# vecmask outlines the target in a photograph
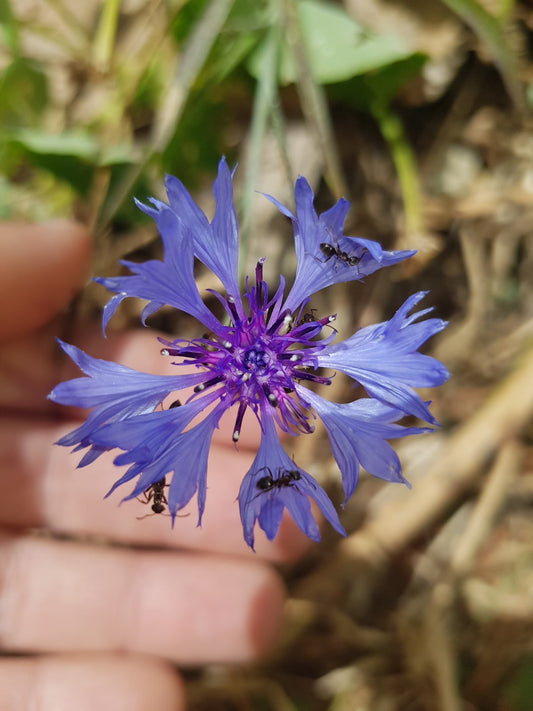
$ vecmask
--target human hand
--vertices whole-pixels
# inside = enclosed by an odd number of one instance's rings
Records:
[[[150,509],[133,500],[118,508],[120,494],[102,498],[116,478],[112,454],[102,456],[87,470],[75,470],[77,460],[66,449],[52,446],[54,441],[77,425],[77,413],[46,402],[46,393],[59,381],[77,376],[56,345],[54,335],[60,335],[59,323],[48,323],[83,283],[90,252],[90,238],[81,226],[59,221],[41,226],[0,224],[0,552],[0,647],[7,656],[0,657],[0,708],[13,709],[93,710],[184,709],[183,687],[171,663],[187,665],[247,661],[268,650],[279,632],[284,591],[278,576],[261,558],[279,561],[294,559],[308,544],[290,521],[272,544],[259,539],[254,556],[243,541],[236,500],[240,480],[254,457],[242,440],[238,456],[222,431],[213,444],[208,479],[209,493],[202,530],[195,527],[196,517],[177,518],[174,530],[162,515],[136,520]],[[69,340],[93,355],[151,372],[162,372],[168,361],[160,358],[157,340],[145,331],[110,337],[104,343],[97,332],[69,335]]]

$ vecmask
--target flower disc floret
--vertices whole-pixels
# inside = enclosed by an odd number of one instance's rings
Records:
[[[184,341],[164,342],[163,355],[178,357],[188,364],[204,369],[205,379],[194,387],[195,394],[203,393],[212,388],[222,386],[227,406],[239,405],[233,432],[233,441],[238,442],[243,418],[247,408],[251,408],[258,417],[264,407],[282,430],[310,433],[314,426],[309,422],[307,401],[296,393],[296,384],[302,381],[329,384],[330,379],[312,371],[317,369],[317,354],[330,343],[335,333],[320,338],[323,327],[332,323],[334,315],[293,326],[295,316],[283,309],[279,291],[269,302],[267,285],[263,280],[263,260],[256,266],[256,284],[244,295],[248,305],[246,310],[237,309],[235,299],[223,301],[227,314],[232,321],[229,326],[220,326],[208,337]]]

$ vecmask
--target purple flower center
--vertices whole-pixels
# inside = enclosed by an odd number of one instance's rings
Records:
[[[334,315],[316,320],[312,312],[301,317],[302,307],[295,316],[282,308],[283,295],[281,288],[269,302],[267,285],[263,280],[263,259],[257,263],[255,285],[247,289],[244,295],[248,305],[246,310],[241,302],[229,297],[218,297],[231,321],[202,338],[185,341],[164,342],[167,347],[160,352],[164,355],[178,356],[206,371],[206,380],[193,388],[196,396],[215,386],[220,386],[220,397],[238,408],[233,434],[234,443],[239,439],[242,422],[246,410],[249,406],[257,415],[268,407],[279,426],[286,431],[312,432],[314,428],[308,417],[309,404],[295,392],[295,383],[303,380],[330,385],[331,380],[318,374],[316,356],[334,337],[334,332],[327,337],[318,339],[323,327],[335,320]]]

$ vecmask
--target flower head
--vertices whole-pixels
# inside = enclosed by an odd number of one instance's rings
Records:
[[[261,424],[261,441],[256,458],[243,479],[238,496],[245,541],[253,548],[256,522],[271,540],[276,534],[285,508],[308,537],[318,541],[320,533],[311,513],[311,499],[337,531],[344,532],[331,501],[318,483],[283,452],[277,433],[310,434],[317,416],[324,423],[341,476],[346,499],[355,491],[360,466],[381,479],[405,483],[398,458],[386,440],[429,431],[425,428],[397,424],[407,414],[434,424],[433,415],[412,387],[441,385],[447,377],[446,369],[436,360],[417,351],[423,343],[447,324],[436,318],[421,320],[431,309],[410,313],[425,293],[420,292],[409,298],[389,321],[361,329],[345,341],[335,342],[334,315],[319,317],[307,307],[311,294],[336,282],[355,280],[412,256],[412,251],[384,251],[377,242],[342,234],[349,203],[343,200],[319,216],[314,210],[312,190],[303,176],[298,178],[295,189],[295,214],[267,195],[293,225],[297,260],[296,277],[286,297],[283,276],[276,291],[271,295],[263,278],[264,258],[259,258],[252,278],[247,278],[241,295],[237,276],[238,230],[233,203],[231,172],[222,158],[214,186],[216,209],[211,223],[177,178],[166,178],[168,204],[154,199],[137,206],[155,220],[164,245],[164,258],[140,264],[122,261],[132,275],[95,279],[115,294],[103,310],[104,329],[121,301],[129,296],[148,300],[141,321],[167,303],[199,320],[199,338],[162,340],[161,356],[172,358],[177,374],[164,376],[146,374],[88,356],[73,346],[61,343],[64,350],[87,376],[59,384],[48,397],[57,403],[93,408],[85,423],[61,439],[58,444],[87,450],[79,465],[87,465],[105,451],[116,448],[124,451],[115,458],[116,465],[130,465],[112,488],[134,479],[134,487],[126,499],[136,497],[172,475],[165,499],[173,519],[196,493],[200,525],[205,504],[208,450],[213,432],[225,411],[234,410],[233,442],[238,442],[246,411],[250,408]],[[341,370],[365,388],[367,396],[346,404],[330,403],[311,387],[329,385],[335,370]],[[225,293],[215,294],[225,314],[221,320],[204,304],[192,274],[195,258],[217,275]],[[194,394],[180,407],[162,410],[162,403],[170,395],[192,387]],[[194,365],[194,372],[180,372],[183,364]]]

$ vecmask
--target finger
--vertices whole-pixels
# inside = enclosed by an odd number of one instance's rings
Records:
[[[219,556],[137,551],[5,535],[0,546],[0,567],[2,582],[0,613],[0,638],[2,647],[8,651],[127,651],[156,655],[184,664],[244,662],[255,658],[269,649],[277,637],[281,624],[284,591],[278,575],[267,564]]]
[[[41,224],[0,223],[0,242],[2,249],[0,264],[0,340],[4,340],[30,331],[46,323],[70,300],[83,283],[87,272],[90,252],[90,236],[82,225],[60,220]]]
[[[104,536],[114,541],[188,548],[243,555],[253,555],[243,540],[237,497],[242,476],[251,464],[253,452],[244,450],[236,454],[235,449],[213,444],[209,461],[207,501],[201,528],[197,526],[197,514],[195,500],[183,511],[191,514],[186,518],[177,517],[173,529],[168,516],[154,515],[142,520],[137,518],[151,513],[150,506],[135,499],[119,505],[121,499],[129,493],[132,484],[126,484],[107,499],[102,498],[124,471],[112,463],[114,453],[104,454],[87,468],[75,469],[76,458],[67,449],[51,444],[75,424],[51,424],[38,420],[32,423],[26,418],[0,418],[0,487],[3,493],[0,499],[0,520],[6,525],[21,527],[45,527],[63,533]],[[307,539],[289,519],[283,522],[279,535],[270,544],[262,534],[257,536],[256,550],[259,555],[278,561],[294,560],[310,547]]]
[[[66,655],[59,654],[28,659],[3,657],[0,661],[0,709],[23,711],[37,708],[41,711],[114,711],[181,711],[185,708],[183,684],[169,665],[156,659],[134,655],[92,654]]]

